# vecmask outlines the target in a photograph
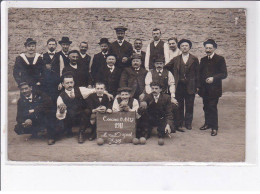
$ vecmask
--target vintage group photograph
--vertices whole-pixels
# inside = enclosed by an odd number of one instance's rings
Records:
[[[239,8],[114,8],[8,8],[8,100],[7,161],[38,162],[210,162],[245,162],[246,106],[246,9]]]

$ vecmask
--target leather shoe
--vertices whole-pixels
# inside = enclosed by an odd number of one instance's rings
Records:
[[[217,134],[217,130],[216,129],[212,129],[211,136],[216,136]]]
[[[78,139],[78,143],[80,143],[80,144],[84,142],[84,131],[79,131]]]
[[[96,139],[96,134],[94,132],[88,139],[90,141],[94,141],[92,140]]]
[[[207,125],[205,123],[201,128],[200,126],[200,130],[206,130],[212,128]]]
[[[186,129],[191,130],[192,129],[191,125],[186,125],[186,127],[185,125]]]
[[[48,145],[52,145],[55,144],[55,140],[53,139],[49,139],[48,141]]]

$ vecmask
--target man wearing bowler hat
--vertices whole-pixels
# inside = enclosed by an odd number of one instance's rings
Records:
[[[132,44],[125,40],[125,31],[127,31],[127,28],[123,26],[119,26],[115,28],[114,28],[116,32],[117,38],[117,40],[112,43],[110,49],[111,53],[116,54],[117,56],[117,61],[116,66],[117,66],[122,69],[131,65],[131,61],[129,59],[133,52],[133,49]]]
[[[97,75],[98,72],[105,67],[106,67],[106,60],[107,56],[109,53],[109,46],[110,44],[107,38],[101,38],[99,43],[98,43],[100,46],[101,52],[98,53],[94,55],[91,65],[91,75],[94,83],[96,83]]]
[[[178,102],[180,116],[179,114],[179,126],[181,127],[185,125],[186,129],[191,130],[192,128],[193,112],[195,95],[197,92],[200,85],[199,78],[199,62],[198,58],[193,55],[189,53],[192,46],[192,41],[185,39],[183,39],[178,42],[178,47],[182,52],[182,54],[178,56],[173,58],[169,63],[165,65],[165,68],[172,72],[174,76],[175,80],[176,91],[175,95]],[[185,112],[184,109],[184,103],[185,105]]]
[[[201,59],[200,66],[200,86],[198,94],[203,98],[203,103],[204,107],[203,108],[205,117],[205,121],[204,125],[199,130],[206,130],[212,128],[211,136],[216,136],[218,131],[218,113],[217,106],[219,99],[222,95],[222,79],[225,79],[227,76],[227,72],[226,63],[224,57],[216,54],[215,51],[218,48],[216,43],[213,39],[209,39],[203,43],[205,48],[206,56]]]

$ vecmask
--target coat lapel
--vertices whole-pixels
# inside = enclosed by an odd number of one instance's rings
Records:
[[[192,64],[194,60],[192,55],[190,53],[189,56],[186,66],[187,64],[188,70]]]

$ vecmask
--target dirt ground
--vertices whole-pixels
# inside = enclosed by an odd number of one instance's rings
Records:
[[[47,138],[26,141],[27,135],[23,135],[19,136],[13,131],[15,123],[16,111],[16,105],[9,103],[9,107],[8,116],[9,120],[8,137],[8,159],[14,161],[44,161],[67,162],[157,162],[243,162],[245,158],[245,93],[238,92],[236,93],[225,93],[220,100],[218,108],[219,112],[219,134],[215,137],[210,136],[210,130],[200,131],[199,128],[204,122],[202,98],[196,97],[195,101],[193,127],[191,131],[187,130],[183,133],[177,132],[172,134],[172,138],[165,138],[165,145],[161,146],[157,144],[158,139],[156,135],[156,131],[154,131],[153,136],[147,141],[146,145],[139,145],[127,144],[113,145],[106,144],[102,146],[98,146],[96,141],[87,141],[83,144],[77,144],[77,135],[71,138],[63,137],[52,146],[47,146]]]

